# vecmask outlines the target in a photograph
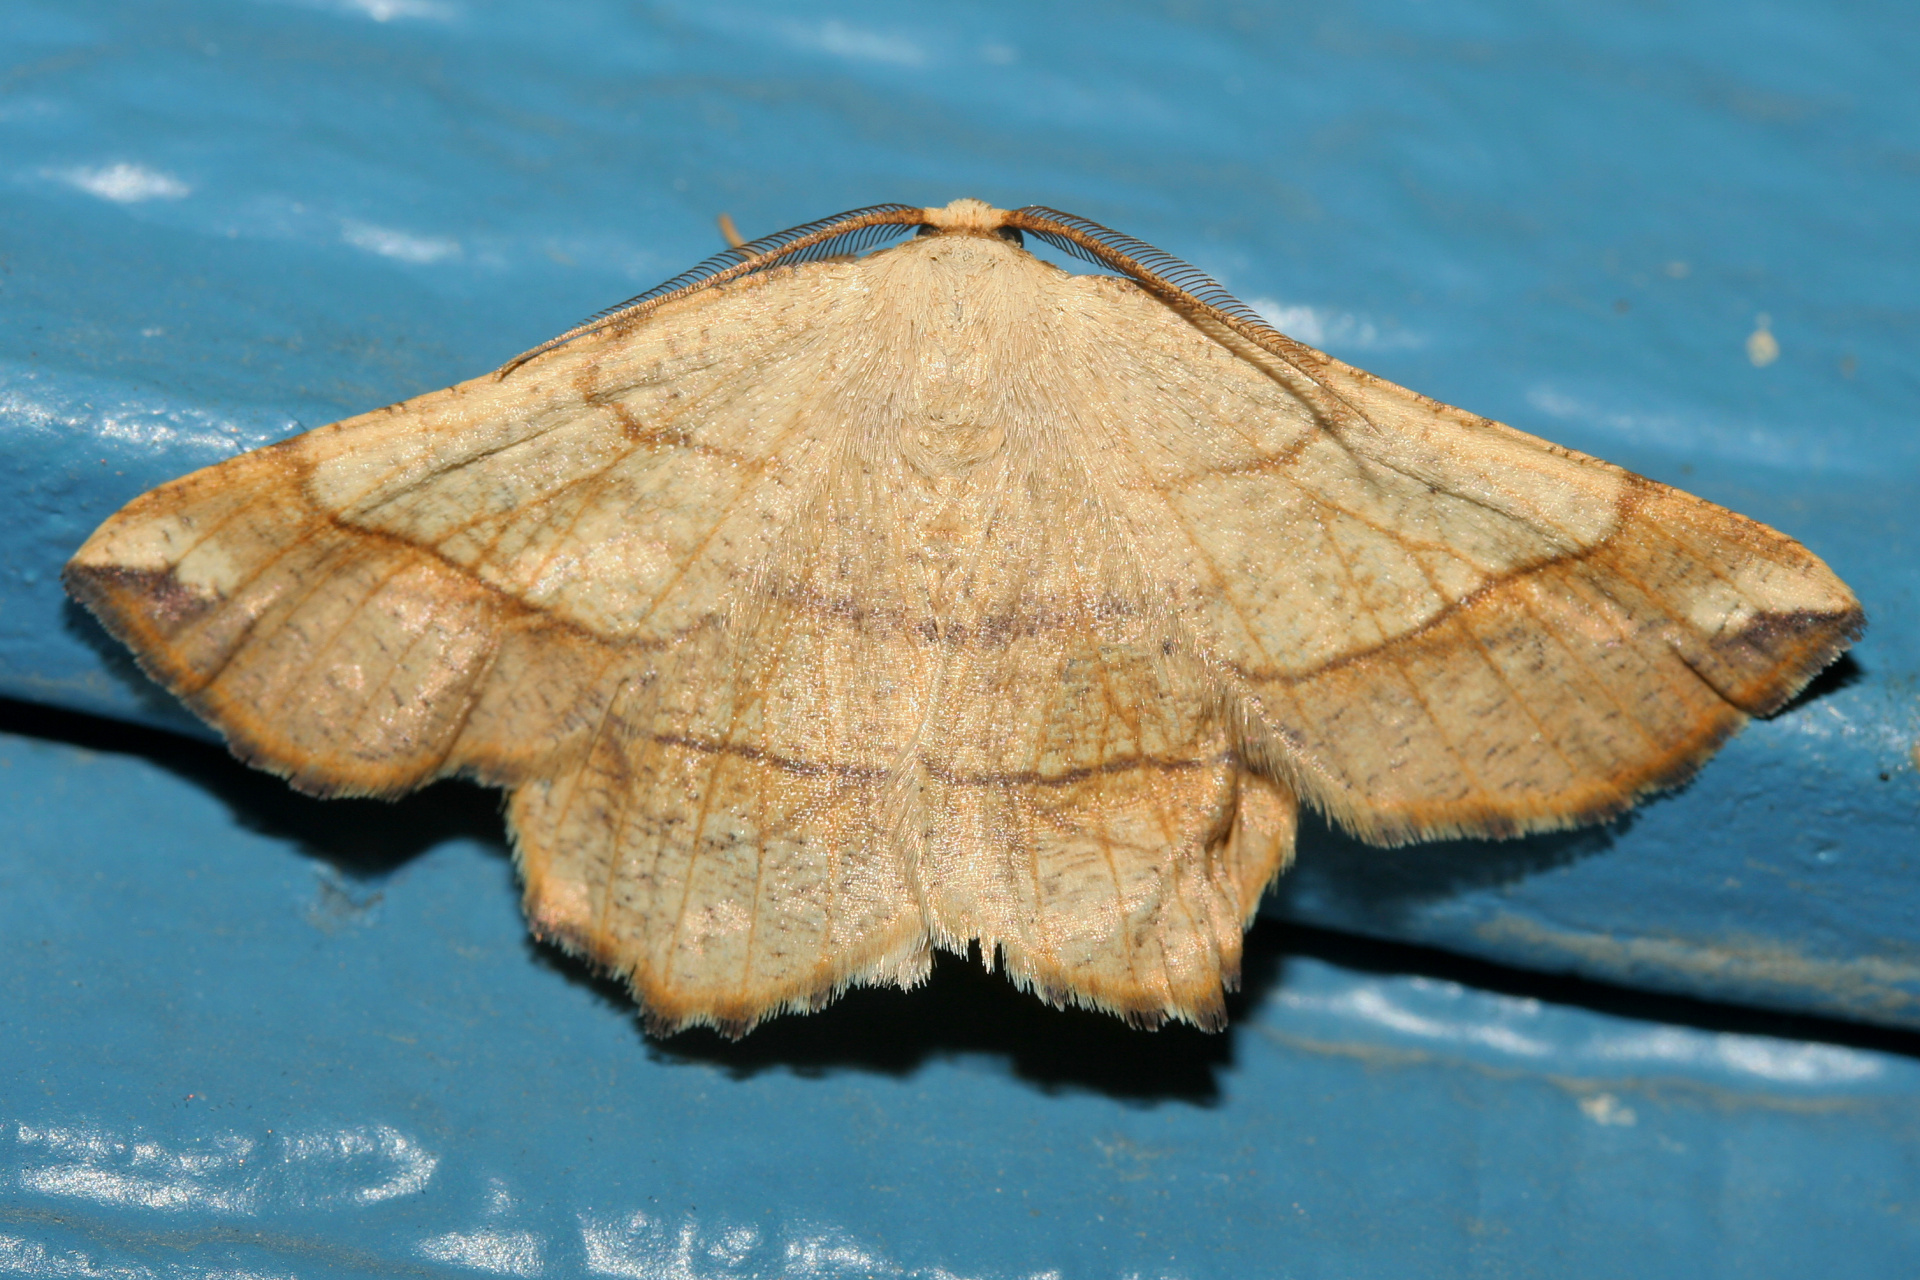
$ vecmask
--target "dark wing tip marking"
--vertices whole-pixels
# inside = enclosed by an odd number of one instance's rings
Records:
[[[117,639],[123,639],[128,619],[123,617],[137,609],[145,615],[145,621],[161,635],[168,635],[195,622],[222,602],[217,596],[195,590],[180,582],[171,569],[145,570],[114,564],[95,564],[70,561],[62,573],[63,586],[70,596],[88,608]]]
[[[1766,666],[1760,676],[1728,699],[1750,714],[1768,718],[1786,708],[1815,678],[1863,636],[1867,620],[1862,607],[1856,604],[1837,611],[1803,610],[1758,614],[1740,631],[1715,641],[1712,647],[1736,661],[1743,657]]]

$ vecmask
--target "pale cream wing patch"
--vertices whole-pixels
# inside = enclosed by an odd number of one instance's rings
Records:
[[[838,468],[756,578],[754,596],[720,627],[674,645],[615,697],[579,768],[519,789],[511,803],[535,929],[626,974],[658,1031],[700,1022],[737,1035],[774,1011],[817,1008],[851,983],[913,985],[927,974],[931,946],[903,847],[919,819],[910,761],[928,715],[934,659],[930,614],[898,535],[897,491],[884,470]]]
[[[1087,1003],[1149,1026],[1171,1017],[1214,1028],[1224,1023],[1223,990],[1237,986],[1242,932],[1266,886],[1292,855],[1296,804],[1287,788],[1244,769],[1231,741],[1228,709],[1190,643],[1171,628],[1165,601],[1142,576],[1123,524],[1101,510],[1074,449],[1055,452],[1013,448],[973,476],[965,525],[978,531],[944,622],[945,664],[935,701],[943,710],[941,732],[923,746],[928,830],[917,858],[931,921],[942,944],[958,950],[977,937],[984,956],[1054,1003]]]
[[[1189,320],[1125,283],[1083,277],[1073,285],[1078,312],[1096,333],[1129,332],[1128,341],[1102,344],[1086,383],[1084,428],[1123,462],[1098,473],[1135,524],[1151,575],[1173,586],[1179,612],[1246,699],[1246,747],[1357,835],[1385,843],[1452,834],[1504,835],[1571,825],[1618,813],[1646,791],[1683,780],[1750,714],[1774,709],[1843,648],[1861,624],[1858,603],[1821,562],[1792,540],[1713,505],[1387,384],[1302,347],[1294,357],[1319,384],[1222,328]]]

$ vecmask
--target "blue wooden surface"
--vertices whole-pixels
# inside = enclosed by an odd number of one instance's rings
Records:
[[[1270,915],[1647,989],[1903,1027],[1920,1026],[1920,537],[1920,306],[1920,36],[1904,3],[1317,3],[1313,5],[578,3],[0,0],[0,695],[192,732],[58,592],[57,567],[99,519],[152,483],[290,432],[466,377],[713,252],[721,209],[752,235],[874,200],[1044,202],[1097,218],[1208,268],[1295,334],[1399,381],[1703,494],[1803,539],[1858,589],[1873,622],[1854,662],[1791,711],[1740,736],[1694,785],[1595,833],[1380,853],[1313,827]],[[93,727],[81,735],[126,757],[9,740],[0,754],[0,1145],[0,1274],[323,1274],[468,1266],[517,1273],[1098,1275],[1421,1274],[1889,1274],[1912,1252],[1920,1185],[1913,1060],[1811,1025],[1766,1039],[1663,1004],[1627,1015],[1524,1001],[1277,951],[1226,1040],[1114,1038],[968,979],[759,1034],[735,1055],[708,1041],[649,1048],[617,1001],[521,940],[490,801],[456,791],[397,810],[299,803],[193,752]],[[1745,346],[1764,314],[1781,356],[1759,368]],[[431,1156],[433,1174],[404,1194],[368,1196]],[[79,733],[17,711],[43,737]]]

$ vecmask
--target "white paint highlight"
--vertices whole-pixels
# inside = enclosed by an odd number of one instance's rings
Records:
[[[1440,1017],[1432,1010],[1417,1010],[1384,984],[1364,984],[1332,997],[1289,991],[1281,993],[1279,1002],[1291,1008],[1350,1018],[1419,1039],[1476,1045],[1514,1056],[1537,1058],[1550,1056],[1558,1047],[1550,1042],[1529,1036],[1501,1023]],[[1527,1007],[1538,1002],[1489,997],[1502,1000],[1524,1016]],[[1454,986],[1417,978],[1405,985],[1432,989]]]
[[[305,8],[318,9],[356,18],[370,19],[378,24],[401,20],[449,21],[459,16],[458,7],[443,0],[280,0],[281,3],[293,3]]]
[[[196,1211],[221,1215],[249,1215],[266,1206],[372,1205],[425,1190],[439,1161],[410,1137],[389,1125],[363,1125],[260,1138],[232,1131],[217,1132],[183,1142],[168,1142],[94,1125],[39,1126],[21,1123],[0,1128],[0,1141],[10,1137],[18,1149],[14,1162],[16,1187],[39,1195],[114,1207],[169,1212]]]
[[[430,0],[343,0],[342,8],[363,13],[377,23],[409,18],[445,21],[456,15],[453,6]]]
[[[1550,1066],[1558,1074],[1638,1075],[1651,1071],[1738,1077],[1786,1086],[1843,1086],[1864,1084],[1884,1074],[1886,1064],[1875,1054],[1839,1046],[1677,1026],[1640,1024],[1624,1021],[1570,1040],[1560,1029],[1567,1014],[1538,1000],[1498,995],[1435,979],[1401,978],[1346,984],[1326,992],[1307,987],[1282,990],[1274,999],[1290,1011],[1354,1026],[1344,1034],[1389,1032],[1394,1040],[1476,1050]]]
[[[128,204],[157,200],[177,200],[192,194],[190,185],[171,174],[136,164],[123,162],[99,167],[78,167],[51,171],[50,176],[89,194],[115,203]]]
[[[432,1260],[495,1274],[528,1277],[539,1276],[544,1268],[544,1242],[531,1232],[481,1230],[467,1233],[454,1232],[432,1237],[419,1243],[418,1253]]]
[[[1687,454],[1706,454],[1769,467],[1851,472],[1882,468],[1886,461],[1861,455],[1859,451],[1830,450],[1820,443],[1759,427],[1732,425],[1689,414],[1612,409],[1543,384],[1528,390],[1528,405],[1554,419],[1602,429],[1627,443]]]
[[[1310,346],[1324,350],[1378,350],[1415,347],[1421,342],[1415,335],[1396,331],[1384,331],[1368,319],[1354,314],[1302,304],[1284,303],[1269,297],[1258,297],[1248,301],[1253,310],[1280,332]]]
[[[151,1268],[98,1263],[86,1251],[49,1249],[43,1243],[12,1235],[0,1234],[0,1275],[16,1275],[38,1277],[82,1278],[86,1280],[145,1280],[154,1275]]]
[[[1641,1066],[1655,1064],[1706,1068],[1734,1073],[1783,1084],[1806,1085],[1852,1084],[1866,1081],[1883,1074],[1884,1066],[1871,1054],[1839,1046],[1732,1033],[1707,1033],[1687,1028],[1663,1027],[1595,1043],[1593,1054],[1607,1060]]]
[[[38,1127],[19,1123],[12,1134],[24,1157],[14,1175],[19,1188],[47,1196],[80,1200],[103,1206],[168,1211],[196,1210],[222,1214],[249,1213],[257,1206],[258,1195],[246,1166],[257,1145],[250,1139],[226,1133],[181,1149],[157,1141],[119,1138],[106,1130],[84,1126]]]
[[[797,1231],[782,1240],[766,1240],[759,1228],[744,1224],[706,1230],[690,1216],[676,1223],[638,1211],[623,1215],[582,1214],[580,1219],[582,1251],[591,1274],[642,1280],[726,1280],[773,1275],[796,1280],[974,1280],[939,1266],[906,1267],[836,1228]],[[1060,1271],[1047,1270],[1005,1280],[1061,1280]]]
[[[878,32],[833,19],[817,24],[788,24],[785,29],[792,42],[806,48],[853,60],[916,68],[926,63],[927,55],[920,45],[905,37]]]
[[[342,224],[342,239],[348,244],[379,256],[413,264],[426,265],[458,257],[462,251],[459,242],[448,238],[418,235],[369,223],[349,220]]]

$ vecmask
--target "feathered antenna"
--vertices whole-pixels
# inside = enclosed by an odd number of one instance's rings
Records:
[[[798,226],[725,250],[653,288],[595,314],[565,332],[513,358],[495,372],[499,379],[536,357],[615,322],[637,318],[687,294],[761,272],[772,267],[861,251],[923,223],[926,211],[919,207],[890,203],[864,207]]]
[[[1314,376],[1310,369],[1325,364],[1325,355],[1281,333],[1207,273],[1144,242],[1084,218],[1037,204],[1008,212],[1004,225],[1032,234],[1076,258],[1117,271],[1178,304],[1202,310],[1227,329],[1282,360],[1306,385],[1295,389],[1328,422],[1351,428],[1363,426],[1367,420],[1349,403]]]

